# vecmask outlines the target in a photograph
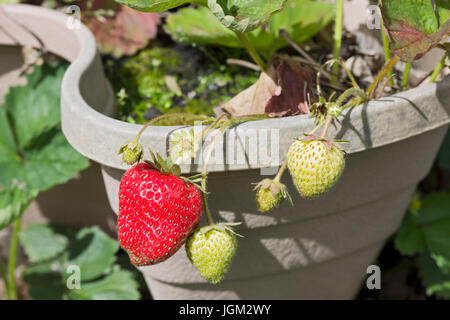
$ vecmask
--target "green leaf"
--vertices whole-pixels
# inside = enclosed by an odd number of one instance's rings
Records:
[[[69,260],[68,264],[79,266],[81,273],[81,281],[87,281],[95,279],[103,275],[107,270],[115,262],[115,254],[119,246],[116,240],[112,239],[97,227],[90,228],[85,228],[79,231],[70,245],[69,254]]]
[[[268,21],[270,17],[283,9],[286,3],[286,0],[273,0],[269,1],[265,0],[208,0],[208,6],[213,13],[225,27],[237,32],[248,32],[257,28]]]
[[[414,254],[426,249],[435,256],[439,256],[446,259],[450,259],[450,192],[431,193],[422,199],[420,208],[414,213],[408,213],[398,233],[395,244],[399,251],[405,254]]]
[[[447,134],[441,147],[440,151],[438,155],[437,162],[438,166],[448,171],[450,171],[450,130],[448,130]]]
[[[9,186],[16,180],[26,185],[28,189],[43,191],[65,182],[72,178],[76,173],[89,165],[89,161],[70,146],[63,135],[59,127],[60,119],[60,88],[61,80],[67,65],[65,62],[55,64],[45,64],[41,67],[35,66],[32,73],[27,76],[28,86],[12,87],[5,97],[5,105],[0,111],[0,185]]]
[[[437,266],[438,266],[442,273],[447,274],[449,274],[450,272],[450,260],[438,255],[433,255],[433,254],[431,255],[435,262]]]
[[[220,23],[208,8],[201,7],[197,9],[191,8],[183,8],[179,10],[174,14],[170,14],[166,20],[165,29],[172,37],[177,42],[193,44],[209,44],[233,47],[241,47],[241,45],[235,34]]]
[[[33,300],[63,300],[65,287],[62,278],[60,270],[62,267],[59,260],[53,260],[47,262],[28,266],[23,270],[22,277],[29,287],[29,294]]]
[[[286,5],[286,8],[280,13],[273,16],[269,21],[269,28],[276,38],[279,38],[278,34],[281,29],[285,30],[296,43],[301,43],[308,40],[333,21],[334,17],[334,4],[322,1],[302,0],[289,0]]]
[[[425,252],[426,253],[421,254],[418,261],[419,265],[419,270],[424,284],[427,288],[427,294],[432,295],[434,294],[439,297],[445,299],[450,299],[450,274],[443,274],[429,253]]]
[[[429,0],[381,0],[381,9],[385,26],[390,38],[390,48],[400,59],[406,62],[412,62],[420,58],[450,34],[450,3],[443,0],[435,0],[436,10],[433,10],[432,2]]]
[[[60,86],[66,67],[62,65],[56,68],[49,64],[45,64],[41,67],[37,67],[33,73],[27,77],[28,81],[28,86],[19,86],[11,88],[5,97],[5,107],[8,114],[11,119],[11,123],[14,128],[19,149],[22,150],[35,138],[45,131],[56,126],[60,123]]]
[[[69,298],[73,300],[137,300],[141,297],[138,291],[138,283],[135,281],[131,272],[124,270],[114,270],[112,273],[99,280],[87,283],[82,283],[80,289],[70,290],[68,294]]]
[[[309,39],[331,22],[333,18],[333,4],[321,1],[303,0],[289,0],[286,5],[287,9],[271,17],[267,28],[257,29],[248,33],[249,40],[255,48],[269,52],[273,52],[288,45],[286,41],[278,35],[281,29],[286,31],[295,42],[300,43]],[[235,33],[230,30],[220,23],[210,10],[201,7],[197,9],[189,8],[184,8],[169,16],[166,20],[165,29],[172,37],[175,41],[190,44],[196,44],[217,45],[231,47],[243,47]]]
[[[6,188],[0,189],[0,230],[5,228],[20,217],[37,195],[37,191],[31,191],[31,192],[21,189],[15,185],[10,188]]]
[[[401,254],[406,255],[413,255],[423,251],[426,247],[426,241],[425,236],[423,232],[420,228],[415,222],[413,218],[411,213],[407,213],[397,234],[394,243],[396,248]]]
[[[0,107],[0,163],[12,159],[20,160],[20,158],[16,151],[15,143],[14,139],[8,120],[5,108]]]
[[[182,5],[188,3],[206,4],[206,0],[114,0],[119,3],[140,11],[149,12],[162,12]]]
[[[59,255],[65,250],[67,249],[69,241],[67,237],[59,233],[51,226],[43,224],[31,224],[21,230],[19,237],[21,243],[30,261],[34,263],[44,261],[55,257]]]

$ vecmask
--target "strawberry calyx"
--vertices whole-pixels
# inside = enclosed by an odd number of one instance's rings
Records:
[[[243,237],[243,236],[237,233],[232,228],[241,224],[241,222],[221,222],[215,224],[202,227],[199,229],[199,233],[203,234],[207,233],[212,230],[216,230],[224,232],[224,231],[228,231],[239,237]]]
[[[270,179],[265,179],[256,184],[255,188],[252,190],[256,191],[261,189],[262,190],[269,190],[271,193],[273,197],[277,197],[277,195],[281,194],[282,198],[283,199],[287,199],[293,206],[293,202],[291,197],[286,186],[275,179],[274,180]]]
[[[132,165],[138,162],[142,159],[143,153],[143,149],[142,145],[137,141],[139,140],[136,140],[127,142],[123,145],[122,145],[118,152],[119,155],[122,154],[122,161],[127,164]]]
[[[171,158],[169,157],[165,159],[158,153],[153,153],[150,149],[149,151],[152,159],[150,160],[145,160],[145,162],[155,169],[164,174],[169,174],[177,176],[181,176],[181,169],[179,165],[174,163],[173,162]]]
[[[345,143],[349,141],[345,140],[330,140],[314,135],[305,135],[305,136],[301,138],[297,138],[297,140],[305,142],[315,141],[319,141],[323,142],[327,149],[330,150],[334,147],[338,148],[339,150],[344,151],[342,147],[338,144],[341,143]]]
[[[165,159],[158,153],[154,153],[150,150],[149,150],[152,160],[144,160],[145,164],[146,163],[156,170],[164,174],[174,175],[180,178],[186,182],[193,184],[196,187],[202,192],[205,193],[202,187],[197,183],[201,181],[201,175],[197,175],[189,177],[185,177],[181,175],[181,169],[179,165],[173,162],[171,156]]]

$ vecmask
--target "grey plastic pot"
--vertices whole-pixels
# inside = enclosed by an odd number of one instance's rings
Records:
[[[223,148],[225,157],[238,146],[246,151],[247,161],[235,164],[211,164],[209,184],[212,212],[222,220],[244,222],[236,231],[244,236],[232,267],[224,282],[218,285],[212,285],[203,280],[189,262],[183,248],[165,262],[153,266],[141,268],[149,285],[153,297],[157,299],[350,299],[356,295],[365,277],[367,268],[374,262],[386,239],[396,231],[418,182],[426,175],[430,168],[450,122],[450,77],[438,83],[431,84],[355,108],[330,130],[330,136],[351,141],[347,145],[347,168],[337,185],[327,194],[316,200],[303,200],[297,195],[288,175],[284,179],[294,197],[295,207],[285,204],[269,215],[256,212],[251,183],[261,180],[260,169],[268,164],[249,161],[256,156],[254,146],[258,146],[257,151],[264,146],[264,135],[268,129],[279,133],[279,139],[267,149],[279,155],[278,166],[294,137],[313,129],[313,120],[305,116],[301,116],[250,122],[231,129]],[[71,33],[77,41],[64,44],[69,47],[71,65],[65,75],[62,85],[62,121],[63,131],[69,141],[80,153],[101,164],[103,176],[111,207],[117,214],[119,181],[127,166],[123,165],[117,151],[124,142],[133,139],[141,127],[114,119],[113,94],[104,76],[93,36],[84,26],[77,30],[63,30]],[[166,153],[169,135],[181,127],[150,127],[140,141],[155,152]],[[245,142],[250,131],[263,133],[261,140]],[[198,171],[198,166],[183,166],[184,173]],[[52,13],[61,23],[64,16]]]

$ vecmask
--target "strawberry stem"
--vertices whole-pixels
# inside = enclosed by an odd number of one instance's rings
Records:
[[[307,134],[308,135],[312,135],[319,129],[323,126],[324,122],[323,119],[312,131]]]
[[[260,68],[262,72],[266,72],[266,64],[256,50],[249,40],[246,34],[239,32],[235,32],[236,35],[240,42]]]
[[[20,230],[21,222],[21,217],[15,221],[13,231],[10,248],[9,264],[8,269],[8,296],[10,300],[17,300],[18,296],[17,293],[15,277],[15,271],[17,255],[18,241],[18,235]]]
[[[276,182],[280,182],[281,179],[284,172],[287,167],[287,158],[283,163],[275,177],[273,181]]]
[[[444,55],[444,56],[440,61],[439,63],[434,70],[432,76],[430,78],[429,82],[431,83],[436,81],[437,77],[440,73],[445,65],[446,57],[446,55]]]
[[[211,215],[207,200],[207,184],[208,166],[211,156],[216,144],[218,139],[228,127],[232,124],[232,120],[228,120],[223,124],[219,130],[219,131],[215,136],[210,147],[206,156],[205,161],[202,172],[202,180],[201,185],[203,192],[203,196],[205,212],[207,219],[209,225],[214,225],[214,221]]]
[[[326,135],[327,132],[330,124],[332,120],[332,116],[328,115],[326,119],[325,124],[322,130],[320,137],[323,139],[325,139]]]
[[[334,52],[333,54],[335,59],[339,59],[341,51],[342,42],[343,24],[343,14],[344,0],[337,0],[336,6],[335,17],[334,43]],[[333,74],[331,82],[333,84],[338,84],[338,66],[334,65],[332,70]]]
[[[394,66],[399,60],[398,56],[394,56],[387,62],[383,68],[379,73],[376,78],[372,83],[367,91],[367,95],[370,101],[376,88],[378,84]]]
[[[171,113],[167,114],[164,114],[153,119],[146,123],[141,129],[137,135],[135,139],[135,142],[139,142],[138,141],[145,130],[150,126],[156,122],[162,119],[166,118],[177,117],[187,115],[192,116],[192,114],[180,113]],[[212,119],[214,118],[208,117],[205,119]]]

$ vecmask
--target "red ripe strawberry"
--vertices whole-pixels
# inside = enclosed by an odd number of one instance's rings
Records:
[[[135,165],[125,173],[120,183],[118,227],[119,241],[122,247],[128,252],[131,262],[135,265],[139,266],[155,264],[168,258],[178,250],[198,224],[201,218],[203,205],[202,196],[198,188],[191,183],[173,174],[159,171],[147,163],[140,163]]]

